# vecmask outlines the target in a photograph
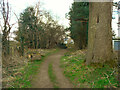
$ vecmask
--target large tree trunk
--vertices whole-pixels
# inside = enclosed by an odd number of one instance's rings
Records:
[[[105,62],[113,59],[112,54],[113,56],[112,41],[112,35],[111,28],[112,30],[111,26],[112,14],[111,9],[112,11],[112,3],[110,2],[93,2],[89,4],[89,22],[88,39],[88,51],[87,53],[86,64],[95,63],[103,63]]]

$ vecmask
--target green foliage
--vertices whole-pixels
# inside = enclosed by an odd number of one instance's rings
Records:
[[[25,9],[23,13],[21,13],[20,18],[19,24],[18,39],[22,44],[23,41],[23,44],[28,46],[30,48],[36,48],[36,44],[37,32],[36,34],[37,30],[37,17],[35,15],[35,11],[33,7],[29,7]]]
[[[69,14],[70,24],[70,28],[69,28],[71,32],[71,37],[74,41],[77,48],[80,49],[85,48],[87,43],[87,34],[88,28],[87,29],[88,25],[89,10],[89,3],[87,2],[75,2],[72,4],[72,8],[70,10]]]
[[[42,13],[40,16],[35,13],[36,12],[37,12],[33,7],[29,7],[25,9],[23,13],[20,14],[19,25],[19,29],[16,33],[15,31],[16,37],[15,39],[21,43],[21,51],[23,51],[25,46],[28,48],[32,48],[36,49],[41,48],[52,48],[57,46],[58,44],[63,42],[63,38],[62,35],[64,35],[64,28],[61,24],[60,26],[57,21],[53,20],[52,16],[49,13],[49,12]]]
[[[111,67],[107,64],[104,65],[104,67],[98,66],[97,67],[92,65],[85,65],[84,60],[85,60],[85,56],[82,54],[72,55],[74,54],[69,53],[68,52],[66,56],[65,54],[65,56],[61,58],[61,65],[64,69],[64,72],[65,76],[69,78],[76,88],[108,88],[113,87],[111,88],[116,88],[118,87],[118,83],[119,83],[117,79],[117,75],[118,75],[117,71],[117,67]]]

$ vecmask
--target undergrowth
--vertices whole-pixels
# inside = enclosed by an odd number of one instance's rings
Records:
[[[33,62],[29,62],[27,66],[23,67],[24,69],[20,71],[21,75],[17,75],[16,77],[13,78],[17,78],[12,82],[11,83],[11,87],[9,88],[30,88],[32,86],[31,83],[32,80],[38,72],[38,68],[39,69],[41,64],[47,56],[57,52],[60,50],[58,49],[54,50],[52,50],[45,54],[45,56],[43,56],[42,55],[41,60],[34,60]]]
[[[65,68],[64,69],[64,72],[65,76],[69,78],[70,80],[76,88],[117,88],[118,86],[118,82],[117,77],[118,73],[117,71],[117,67],[112,67],[107,64],[104,65],[104,67],[99,67],[92,65],[86,65],[84,59],[85,61],[85,54],[81,51],[83,53],[66,53],[61,59],[61,67]]]

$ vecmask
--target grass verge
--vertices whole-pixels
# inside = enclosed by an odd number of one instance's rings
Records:
[[[57,84],[58,84],[57,80],[55,79],[57,79],[54,73],[52,63],[50,63],[48,67],[48,74],[52,83],[53,83],[53,87],[55,88],[59,88]]]
[[[31,86],[31,82],[34,77],[38,72],[38,68],[39,69],[41,64],[47,56],[48,56],[59,51],[59,49],[54,50],[52,52],[52,50],[45,54],[45,56],[43,56],[42,55],[41,60],[36,60],[32,62],[29,62],[27,66],[23,67],[24,69],[19,72],[20,74],[21,75],[17,75],[16,77],[13,78],[17,78],[11,83],[11,87],[9,88],[30,88]]]
[[[110,67],[110,66],[106,64],[106,65],[103,66],[105,67],[98,67],[98,65],[95,66],[91,65],[85,65],[85,61],[84,63],[85,58],[85,54],[81,51],[81,53],[79,52],[80,53],[73,52],[75,53],[70,53],[64,54],[66,55],[61,58],[61,67],[65,68],[64,69],[64,73],[66,77],[68,77],[73,84],[76,88],[115,88],[119,87],[118,84],[119,84],[117,78],[118,73],[117,71],[117,67]]]

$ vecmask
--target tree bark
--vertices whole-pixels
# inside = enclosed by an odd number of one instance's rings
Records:
[[[88,50],[87,54],[86,63],[87,65],[93,63],[103,63],[105,62],[113,59],[112,54],[113,56],[112,40],[112,30],[111,26],[112,14],[111,9],[112,11],[112,2],[93,2],[89,4],[89,22],[88,39]]]

